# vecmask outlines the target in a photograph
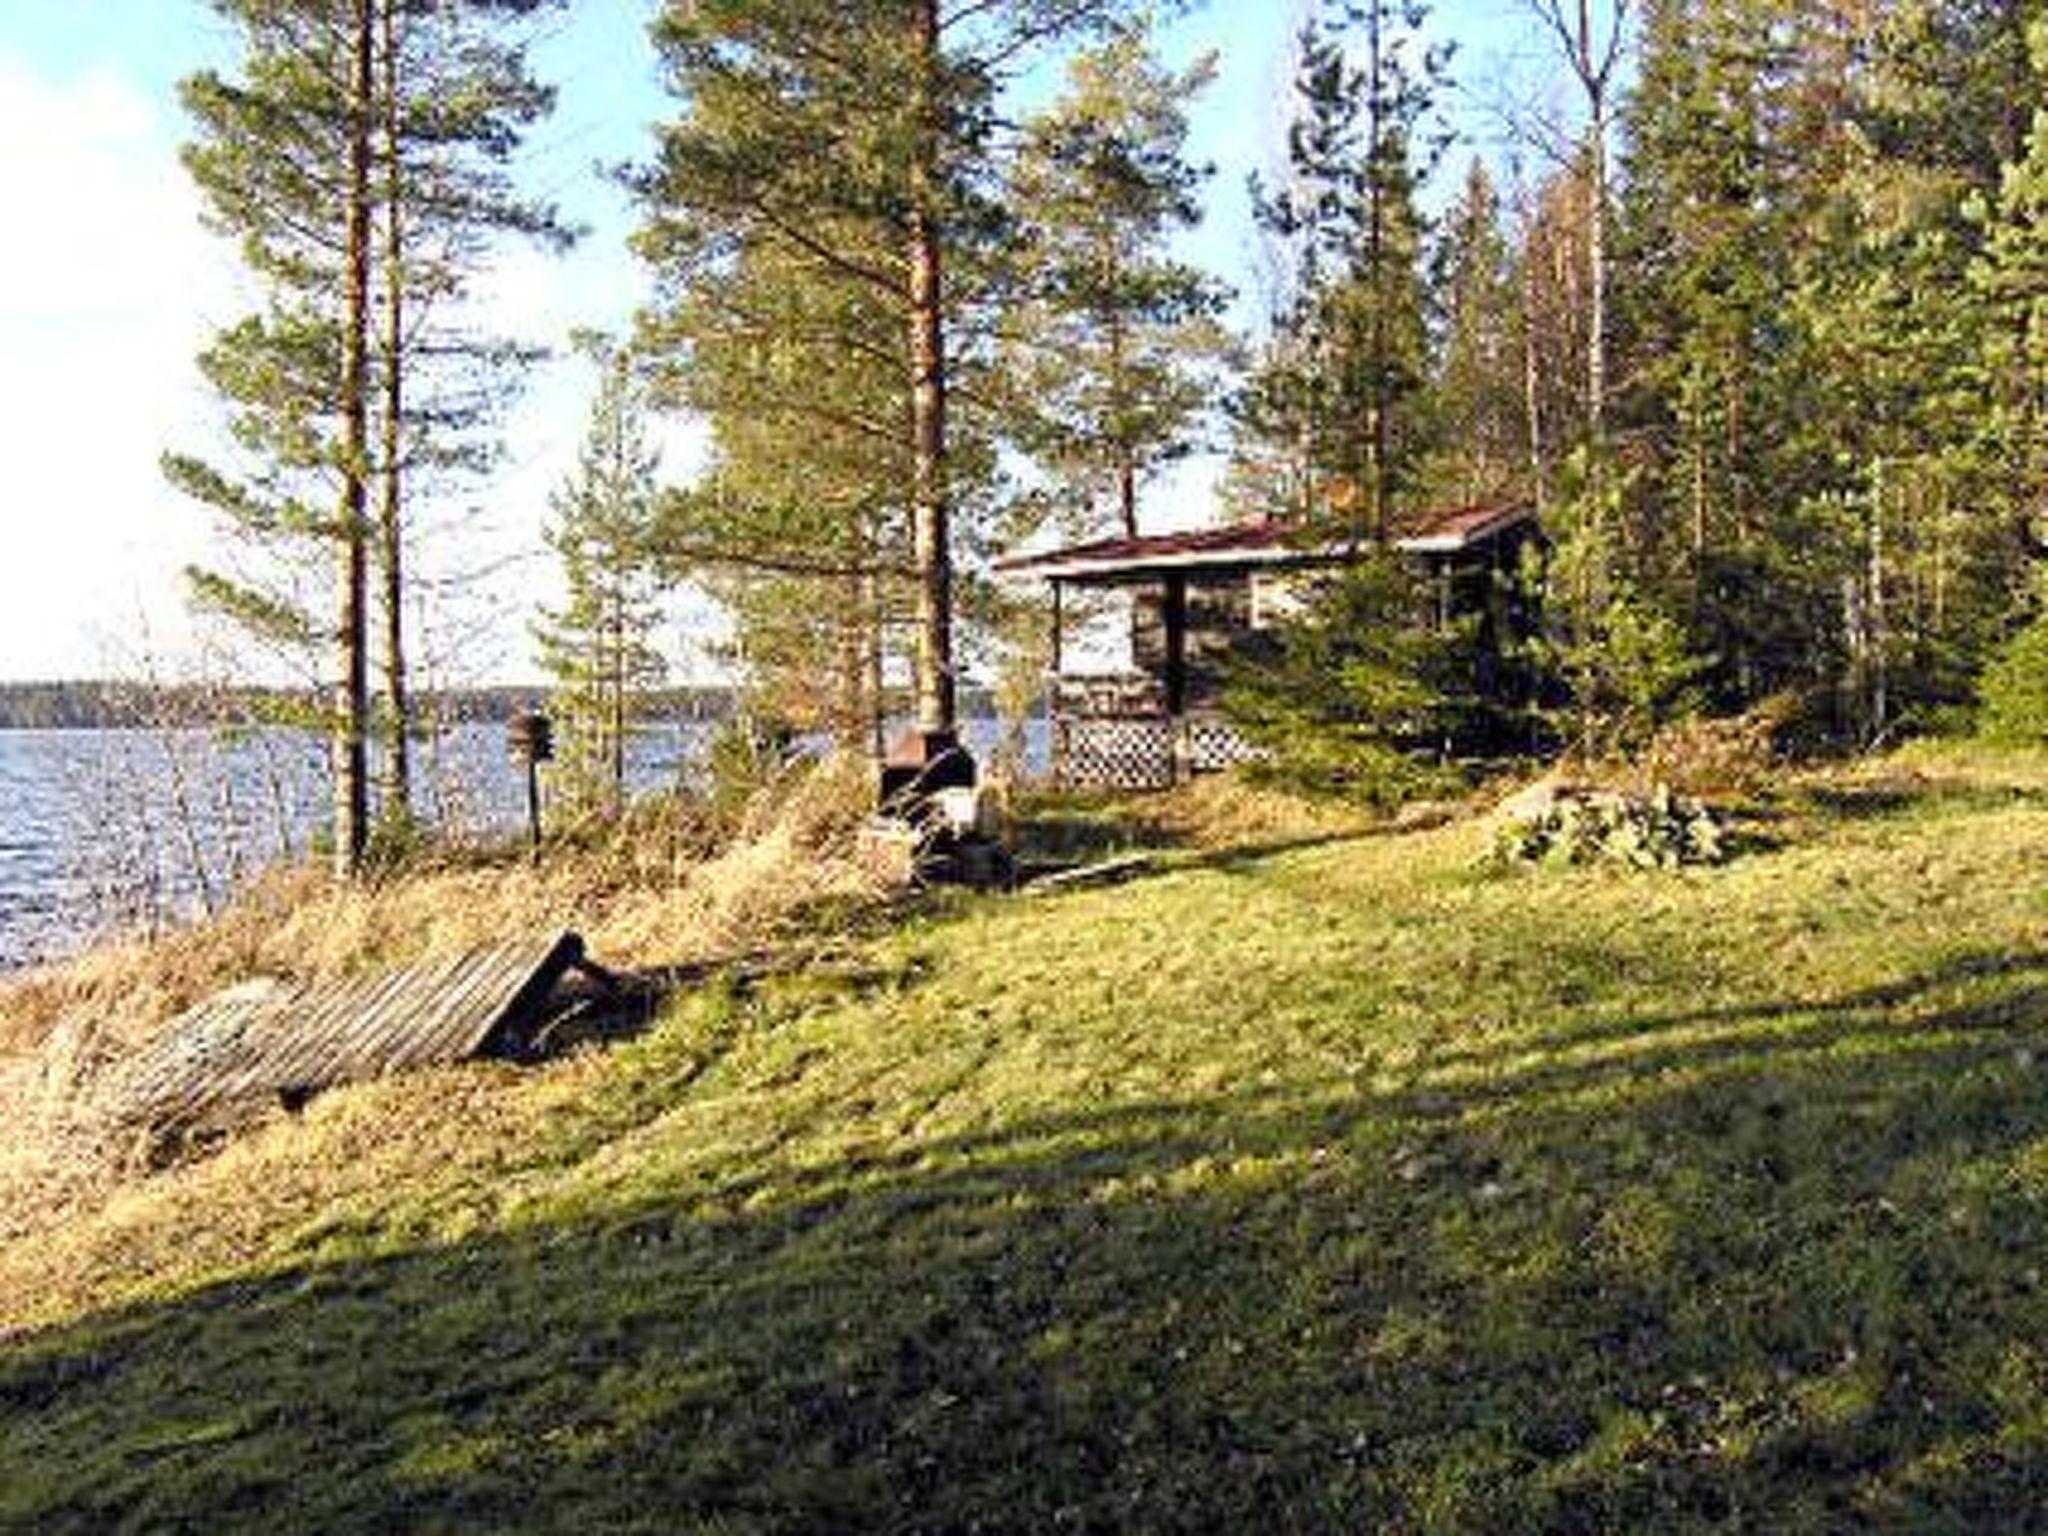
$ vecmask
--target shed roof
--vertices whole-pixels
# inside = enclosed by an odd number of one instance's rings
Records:
[[[1113,579],[1176,570],[1326,564],[1343,559],[1353,546],[1346,540],[1305,534],[1299,525],[1265,520],[1135,538],[1106,539],[1037,554],[1013,556],[996,562],[1001,574],[1056,579]],[[1458,554],[1534,519],[1534,507],[1523,501],[1499,501],[1415,515],[1392,538],[1395,549],[1414,554]]]
[[[452,1063],[488,1052],[498,1037],[546,1008],[567,972],[588,966],[581,937],[563,933],[480,948],[410,968],[322,984],[246,983],[210,998],[177,1019],[98,1084],[91,1106],[110,1122],[170,1130],[233,1121],[258,1106],[423,1066]]]

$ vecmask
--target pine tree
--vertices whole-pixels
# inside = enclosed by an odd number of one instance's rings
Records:
[[[954,568],[957,543],[971,531],[996,462],[958,387],[989,355],[986,257],[1007,222],[995,198],[995,104],[1008,75],[1050,45],[1085,35],[1131,8],[1118,0],[993,0],[944,15],[936,0],[695,0],[666,7],[654,32],[682,112],[661,134],[658,162],[636,181],[648,217],[638,243],[663,289],[647,326],[648,343],[668,357],[674,397],[710,414],[719,445],[711,477],[686,503],[686,525],[700,534],[720,523],[740,538],[700,539],[696,555],[777,573],[858,582],[875,594],[868,610],[880,624],[901,582],[911,620],[913,709],[924,727],[949,730],[955,722]],[[781,494],[814,456],[817,422],[835,426],[827,459],[848,477],[814,476],[796,498]]]
[[[902,351],[885,344],[902,334],[897,315],[871,285],[822,275],[806,254],[759,246],[734,259],[719,282],[679,296],[651,330],[666,398],[700,413],[711,429],[711,465],[695,484],[664,497],[658,546],[669,574],[698,581],[734,615],[743,655],[737,655],[759,715],[801,729],[830,731],[845,745],[872,745],[884,706],[879,678],[886,620],[909,608],[908,448],[901,428],[909,409]],[[853,249],[860,233],[849,221],[835,227],[842,249]]]
[[[615,814],[625,803],[628,741],[640,697],[663,678],[666,665],[652,643],[661,614],[652,562],[658,455],[647,438],[642,393],[624,350],[598,343],[590,349],[602,375],[576,469],[550,500],[554,517],[544,536],[559,560],[567,599],[559,610],[544,613],[536,629],[543,665],[557,683],[553,707],[563,729],[559,776],[573,804]]]
[[[494,48],[478,30],[491,16],[531,11],[539,0],[475,0],[436,6],[393,0],[215,0],[244,47],[238,78],[205,71],[184,83],[184,101],[199,133],[184,157],[218,228],[237,239],[243,260],[265,290],[263,311],[224,330],[201,357],[201,368],[228,405],[236,458],[221,464],[174,452],[164,462],[173,483],[214,510],[233,539],[237,559],[192,574],[193,594],[271,645],[302,650],[319,670],[331,653],[336,699],[329,719],[335,784],[335,869],[352,874],[367,844],[371,563],[380,560],[391,730],[404,731],[402,575],[398,530],[407,472],[487,458],[477,444],[456,439],[488,418],[478,364],[517,358],[517,349],[452,335],[422,318],[455,302],[493,234],[507,230],[560,239],[553,216],[510,197],[501,166],[550,97],[528,80],[516,49]],[[430,357],[448,365],[451,383],[408,400],[404,381]],[[316,596],[316,566],[331,561],[338,577],[332,598]],[[403,782],[394,775],[387,805],[403,813]],[[440,437],[430,449],[421,430],[430,422]]]
[[[416,509],[456,480],[482,474],[499,460],[494,430],[526,367],[543,355],[539,349],[475,330],[463,307],[488,244],[511,238],[559,252],[577,238],[552,207],[517,190],[508,167],[525,134],[554,108],[555,92],[535,79],[507,24],[557,0],[381,0],[379,22],[379,114],[376,145],[377,426],[375,555],[380,634],[383,816],[396,829],[410,821],[410,706],[405,629],[407,542],[418,533]]]
[[[1293,259],[1292,289],[1261,364],[1239,403],[1245,436],[1291,454],[1299,467],[1290,479],[1302,488],[1301,517],[1342,519],[1367,538],[1384,536],[1397,498],[1427,439],[1420,406],[1427,377],[1428,342],[1421,268],[1424,227],[1414,199],[1420,175],[1435,153],[1425,126],[1447,56],[1420,43],[1423,9],[1371,0],[1331,5],[1325,18],[1302,31],[1296,86],[1299,110],[1289,133],[1290,184],[1275,193],[1253,183],[1258,223]]]
[[[371,228],[376,34],[372,0],[355,0],[348,6],[230,3],[216,7],[240,29],[245,51],[243,80],[204,73],[185,83],[185,101],[203,136],[184,157],[221,231],[238,237],[244,261],[268,289],[266,311],[226,330],[201,357],[202,370],[232,407],[231,430],[252,463],[246,478],[185,456],[166,458],[173,483],[218,510],[232,533],[259,549],[290,540],[282,591],[214,571],[196,579],[194,589],[270,641],[313,640],[333,652],[334,697],[329,724],[334,791],[333,850],[337,874],[354,874],[368,838],[367,733],[368,729],[367,602],[370,486]],[[331,607],[308,599],[305,589],[323,558],[335,565]]]
[[[1198,193],[1207,171],[1186,161],[1187,107],[1215,75],[1212,57],[1176,75],[1158,65],[1143,27],[1134,27],[1073,63],[1066,96],[1025,126],[1025,148],[1010,180],[1009,201],[1029,219],[1022,278],[1028,297],[1009,324],[1024,442],[1057,484],[1072,536],[1111,526],[1138,535],[1140,486],[1163,466],[1190,453],[1214,389],[1210,375],[1224,348],[1217,317],[1228,297],[1221,284],[1167,252],[1168,239],[1200,224]]]

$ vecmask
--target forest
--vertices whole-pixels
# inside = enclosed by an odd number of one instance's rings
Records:
[[[568,598],[537,623],[570,737],[597,774],[663,662],[651,641],[663,594],[690,583],[731,616],[725,659],[756,715],[863,745],[885,718],[949,728],[969,680],[1028,701],[1045,671],[1042,599],[990,580],[992,554],[1156,527],[1160,477],[1193,455],[1226,462],[1217,512],[1372,547],[1419,510],[1521,498],[1541,517],[1545,557],[1520,573],[1543,617],[1518,660],[1534,682],[1515,738],[1544,751],[1632,752],[1672,721],[1763,710],[1787,742],[1853,750],[1984,720],[2024,736],[2042,724],[2038,578],[2048,460],[2048,120],[2040,117],[2048,31],[2040,6],[1982,0],[1516,0],[1515,20],[1543,51],[1540,91],[1473,76],[1420,4],[1324,0],[1302,6],[1281,141],[1249,189],[1223,187],[1189,152],[1189,124],[1218,62],[1162,63],[1157,8],[1122,0],[707,0],[658,8],[650,37],[674,110],[623,178],[636,198],[646,295],[630,336],[583,339],[604,380],[550,527]],[[431,512],[498,462],[504,409],[533,350],[476,328],[469,294],[508,241],[559,249],[579,233],[517,183],[518,145],[553,105],[523,42],[543,0],[217,0],[242,45],[238,68],[189,80],[189,171],[265,297],[201,359],[231,427],[225,459],[168,454],[170,477],[221,522],[229,553],[192,588],[263,647],[297,653],[333,696],[337,864],[359,859],[372,823],[369,738],[383,741],[381,818],[407,814],[409,546],[449,535]],[[1399,729],[1371,716],[1426,648],[1378,643],[1353,591],[1321,606],[1318,660],[1278,739],[1336,732],[1399,751],[1443,694],[1436,672],[1410,679]],[[1220,197],[1246,195],[1260,232],[1256,293],[1188,260],[1189,237]],[[672,484],[651,447],[651,423],[681,417],[709,434],[702,472]],[[1500,131],[1474,143],[1472,102],[1490,103]]]

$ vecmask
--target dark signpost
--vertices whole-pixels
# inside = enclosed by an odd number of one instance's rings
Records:
[[[534,858],[538,861],[542,834],[539,765],[553,760],[552,723],[546,715],[537,711],[525,711],[514,715],[510,721],[508,738],[512,757],[524,768],[531,845]]]

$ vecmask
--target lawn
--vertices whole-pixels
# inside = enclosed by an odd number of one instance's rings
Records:
[[[0,1251],[0,1527],[25,1531],[1586,1530],[2035,1530],[2048,1490],[2048,767],[1937,755],[1781,795],[1732,864],[1689,873],[1482,872],[1480,825],[1184,845],[1113,889],[944,900],[878,932],[830,941],[796,972],[690,995],[640,1040],[534,1071],[478,1066],[341,1093],[67,1227]]]

